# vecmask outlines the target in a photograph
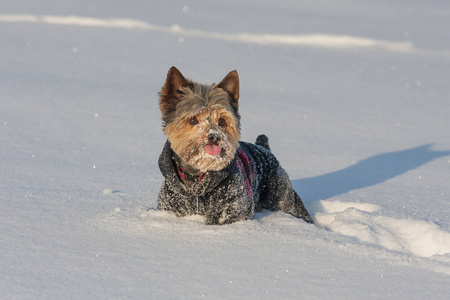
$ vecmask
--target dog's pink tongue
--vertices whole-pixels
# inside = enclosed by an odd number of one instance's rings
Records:
[[[222,148],[217,145],[213,144],[210,144],[205,146],[205,151],[209,154],[213,156],[215,156],[219,155],[222,149]]]

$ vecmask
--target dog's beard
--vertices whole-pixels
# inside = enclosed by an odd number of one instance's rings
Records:
[[[209,171],[219,171],[226,167],[234,158],[239,144],[238,139],[236,140],[226,135],[225,133],[221,132],[219,140],[215,144],[210,144],[206,138],[207,134],[204,130],[200,129],[194,134],[187,138],[186,135],[168,136],[173,150],[181,160],[182,164],[189,166],[190,168],[198,172],[205,173]],[[212,145],[220,147],[220,153],[216,155],[209,154],[206,148],[208,146],[212,147]]]
[[[217,144],[221,149],[220,154],[216,155],[211,155],[205,150],[205,146],[201,147],[202,146],[198,147],[196,151],[194,151],[192,155],[188,155],[183,157],[184,162],[200,172],[214,171],[218,171],[224,168],[234,159],[237,148],[236,146],[230,144],[230,143],[221,142]]]

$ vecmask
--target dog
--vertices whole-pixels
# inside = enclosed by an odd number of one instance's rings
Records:
[[[232,71],[218,84],[202,85],[185,78],[176,67],[170,67],[166,80],[159,94],[159,106],[162,116],[163,132],[168,137],[158,161],[161,172],[164,177],[158,197],[158,209],[171,212],[180,217],[197,214],[204,216],[206,224],[217,225],[227,224],[252,218],[254,212],[264,209],[275,211],[279,210],[302,219],[308,223],[314,222],[297,193],[293,190],[288,175],[270,150],[268,139],[265,135],[259,135],[254,145],[240,141],[239,86],[239,79],[237,71]]]

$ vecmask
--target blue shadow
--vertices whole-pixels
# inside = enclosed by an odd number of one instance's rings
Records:
[[[382,154],[370,157],[344,169],[318,176],[309,178],[294,180],[292,182],[293,187],[299,194],[305,203],[314,202],[318,200],[323,200],[357,189],[373,186],[383,182],[414,169],[431,161],[437,158],[450,155],[450,151],[434,151],[430,149],[433,144],[428,144],[410,149]]]

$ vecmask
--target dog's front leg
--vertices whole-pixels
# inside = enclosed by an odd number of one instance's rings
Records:
[[[229,188],[218,189],[219,192],[214,195],[211,195],[206,215],[206,223],[212,225],[221,225],[249,219],[253,216],[255,206],[253,198],[246,194],[243,188],[240,186],[233,188],[233,183],[227,187]]]
[[[226,206],[220,211],[215,210],[207,214],[205,222],[209,225],[222,225],[250,219],[253,215],[254,210],[253,205],[249,205],[243,206],[239,204],[237,206],[235,202],[231,204]]]

